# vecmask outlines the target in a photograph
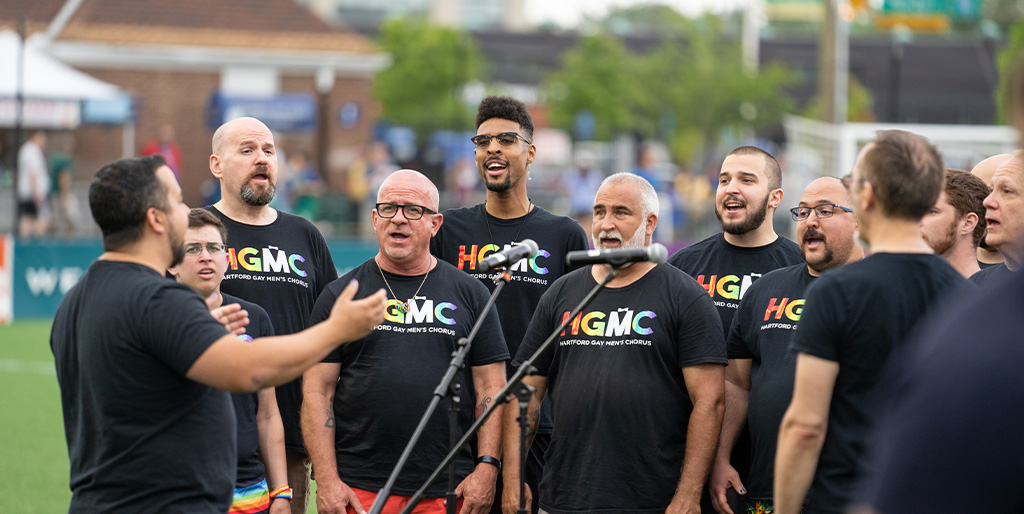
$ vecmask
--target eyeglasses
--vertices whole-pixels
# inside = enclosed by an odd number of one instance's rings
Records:
[[[793,220],[800,222],[804,221],[809,217],[811,210],[814,210],[819,219],[829,218],[833,216],[836,208],[846,212],[853,213],[854,211],[849,208],[834,204],[821,204],[813,207],[798,207],[790,209]]]
[[[224,243],[209,242],[207,243],[189,243],[184,245],[184,250],[186,255],[200,255],[204,246],[210,255],[216,255],[226,252],[226,247]]]
[[[490,145],[492,138],[497,140],[500,145],[506,148],[510,147],[516,143],[516,138],[522,139],[524,141],[528,144],[532,144],[531,141],[515,132],[504,132],[492,136],[492,135],[483,134],[474,136],[470,140],[479,148],[485,148]]]
[[[405,218],[409,220],[417,220],[423,217],[424,213],[437,214],[437,211],[432,210],[424,206],[413,204],[407,204],[403,205],[391,203],[378,203],[374,205],[379,216],[389,219],[395,217],[400,209],[401,209]]]

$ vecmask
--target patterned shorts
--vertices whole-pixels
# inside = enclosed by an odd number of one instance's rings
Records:
[[[255,514],[269,512],[270,504],[269,492],[267,483],[265,479],[257,483],[243,488],[236,488],[234,493],[233,502],[229,511],[230,514]]]
[[[769,499],[753,499],[751,498],[747,500],[747,505],[746,514],[772,514],[774,511],[774,507],[773,500]]]

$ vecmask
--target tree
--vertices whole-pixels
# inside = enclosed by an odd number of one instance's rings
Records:
[[[1024,66],[1024,21],[1017,23],[1009,32],[1006,45],[997,55],[997,62],[999,73],[999,81],[996,96],[998,122],[1004,124],[1012,122],[1011,111],[1014,107],[1015,99],[1011,98],[1011,81],[1015,72],[1019,67]]]
[[[454,29],[432,26],[422,19],[399,18],[386,22],[382,28],[380,45],[392,58],[392,64],[377,75],[374,81],[374,93],[382,108],[381,118],[393,123],[412,127],[421,139],[429,132],[441,129],[464,130],[471,127],[475,106],[465,106],[460,98],[461,88],[468,83],[481,77],[483,70],[483,59],[472,38],[467,34]]]
[[[874,99],[872,93],[864,85],[851,75],[848,82],[847,121],[856,122],[872,122],[876,121],[873,110]],[[822,100],[820,91],[808,103],[803,116],[814,119],[823,119],[821,110]]]
[[[554,126],[570,131],[574,129],[577,117],[588,112],[594,122],[594,138],[602,140],[610,139],[617,132],[632,131],[636,123],[634,108],[637,104],[639,95],[644,95],[644,89],[638,81],[636,70],[636,56],[630,53],[618,39],[605,33],[582,38],[577,46],[563,55],[563,69],[549,76],[544,85],[549,113]]]

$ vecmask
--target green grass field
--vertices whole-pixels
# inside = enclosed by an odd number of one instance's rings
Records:
[[[48,341],[51,321],[40,321],[18,321],[9,326],[0,326],[0,428],[0,438],[3,448],[0,460],[0,498],[4,499],[3,511],[22,513],[66,513],[71,494],[68,488],[69,465],[64,435],[59,393]]]
[[[67,512],[71,495],[68,485],[69,464],[64,436],[59,393],[49,343],[50,320],[30,321],[20,320],[8,326],[0,325],[0,448],[0,497],[3,501],[2,512],[25,514],[51,514]],[[308,513],[316,513],[315,502],[311,501]]]

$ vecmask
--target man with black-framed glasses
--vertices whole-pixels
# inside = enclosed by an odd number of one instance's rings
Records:
[[[775,453],[779,425],[791,398],[796,357],[789,347],[804,308],[807,288],[824,272],[863,258],[863,251],[855,240],[857,224],[851,205],[850,195],[840,179],[827,177],[814,180],[803,192],[798,207],[789,209],[797,226],[796,236],[805,262],[767,273],[750,287],[740,304],[727,337],[728,366],[725,371],[726,407],[719,447],[709,482],[714,508],[725,514],[734,514],[725,497],[727,490],[745,491],[747,509],[736,514],[748,512],[771,512]],[[749,428],[752,445],[752,463],[744,481],[730,463],[730,453],[745,422]]]
[[[369,510],[430,402],[433,390],[444,374],[459,339],[467,336],[477,317],[485,320],[457,377],[463,391],[458,426],[460,437],[476,415],[489,405],[505,384],[505,360],[509,359],[496,309],[483,310],[489,298],[485,287],[450,264],[429,254],[430,237],[447,221],[438,211],[438,191],[428,177],[409,169],[395,171],[382,182],[371,217],[379,246],[378,254],[327,286],[313,309],[311,324],[325,318],[349,281],[359,281],[357,297],[383,287],[389,295],[386,320],[348,350],[332,353],[303,375],[302,431],[315,469],[317,508],[320,514],[341,514]],[[454,460],[460,483],[455,490],[463,514],[484,514],[490,508],[500,464],[501,408],[482,426],[477,436],[474,455],[467,447]],[[449,450],[449,421],[442,407],[432,417],[381,513],[397,514]],[[446,483],[439,479],[426,493],[427,498],[417,506],[417,513],[443,514]]]
[[[968,282],[929,247],[921,236],[920,219],[933,207],[944,184],[944,166],[940,154],[926,138],[902,130],[882,131],[863,148],[852,170],[851,203],[859,225],[860,236],[869,246],[871,256],[822,275],[808,289],[799,327],[793,337],[792,348],[797,354],[792,399],[781,423],[776,454],[773,495],[775,514],[797,514],[804,505],[806,513],[844,513],[850,507],[858,484],[868,466],[866,451],[872,442],[866,431],[881,409],[876,388],[889,361],[904,345],[904,340],[917,323],[945,295]]]
[[[553,214],[531,202],[527,191],[528,169],[536,154],[533,121],[525,105],[514,98],[491,96],[480,102],[476,118],[476,135],[472,137],[475,162],[486,190],[486,202],[473,206],[449,209],[443,213],[445,222],[431,242],[431,252],[440,259],[448,262],[479,280],[491,290],[496,286],[490,278],[496,274],[477,271],[477,264],[488,255],[526,239],[532,239],[540,247],[537,256],[519,261],[511,267],[512,281],[496,302],[502,328],[510,354],[515,354],[523,339],[535,308],[543,294],[554,281],[569,271],[564,261],[568,252],[589,249],[587,233],[574,219]],[[552,427],[549,401],[539,411],[540,426],[529,456],[527,481],[536,492]],[[501,502],[496,500],[491,512],[500,512]]]

